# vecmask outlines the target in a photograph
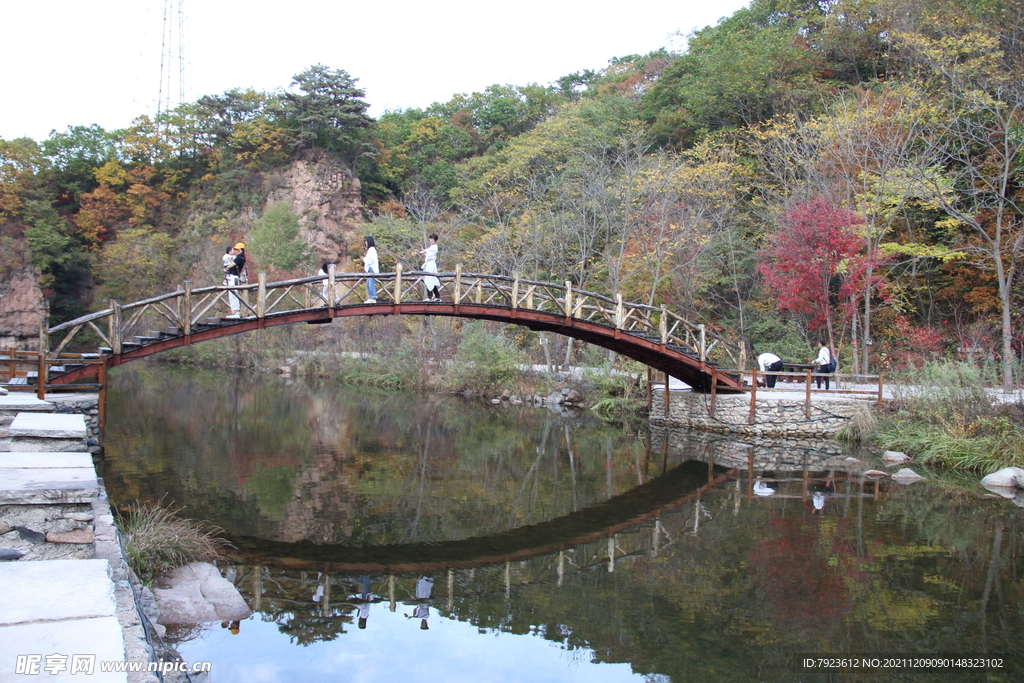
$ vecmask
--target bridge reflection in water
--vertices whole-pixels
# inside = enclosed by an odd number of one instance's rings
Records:
[[[626,672],[614,680],[699,681],[793,680],[792,657],[798,652],[1008,652],[1024,635],[1018,601],[1024,601],[1024,586],[1012,558],[1024,544],[1024,520],[1005,514],[1004,501],[978,498],[932,482],[905,487],[867,480],[832,442],[761,443],[606,426],[582,416],[565,418],[537,409],[498,407],[450,399],[283,384],[272,379],[130,366],[117,370],[104,475],[114,504],[165,498],[187,505],[187,514],[227,528],[240,551],[225,569],[258,614],[234,637],[218,627],[176,633],[186,660],[213,660],[218,681],[256,680],[255,665],[285,672],[263,680],[338,680],[343,655],[345,678],[387,682],[452,666],[448,680],[560,680],[559,676],[538,677],[542,649],[554,644],[565,681],[593,662],[621,664]],[[516,653],[512,672],[494,673],[499,648]],[[930,671],[903,680],[972,680]],[[513,645],[482,635],[531,634]],[[335,669],[317,674],[323,661]]]

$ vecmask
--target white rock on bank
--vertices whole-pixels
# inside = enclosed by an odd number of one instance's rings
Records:
[[[892,465],[901,464],[911,459],[905,454],[901,452],[889,451],[885,451],[882,456],[883,463],[887,465]]]
[[[209,563],[195,562],[176,569],[162,582],[165,587],[152,589],[160,611],[160,623],[167,625],[176,624],[194,624],[219,621],[235,621],[247,618],[252,613],[234,585],[222,577],[216,567]]]
[[[990,490],[998,488],[1007,489],[1024,488],[1024,469],[1016,467],[1006,467],[983,477],[980,483],[986,488]],[[1015,494],[1006,495],[1000,491],[994,491],[1008,498],[1012,498]]]

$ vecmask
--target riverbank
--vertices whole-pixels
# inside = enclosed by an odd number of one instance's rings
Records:
[[[157,683],[157,674],[146,671],[134,673],[101,671],[102,662],[137,662],[145,666],[157,659],[139,610],[104,486],[98,478],[89,448],[86,416],[60,411],[58,404],[19,392],[0,396],[0,413],[6,434],[0,449],[0,560],[0,582],[4,587],[4,608],[0,613],[0,637],[11,660],[1,662],[0,678],[5,679],[20,667],[19,673],[32,674],[51,662],[56,672],[93,673],[95,680]],[[64,653],[84,656],[73,662]]]

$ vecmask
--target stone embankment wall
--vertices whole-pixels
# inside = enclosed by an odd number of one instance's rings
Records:
[[[809,412],[803,400],[781,398],[775,399],[757,397],[754,420],[750,420],[750,394],[730,395],[718,395],[712,412],[712,397],[708,394],[688,392],[670,392],[668,414],[665,410],[664,390],[654,392],[649,419],[652,425],[703,430],[716,433],[763,437],[811,438],[832,438],[842,427],[859,414],[872,410],[867,402],[855,399],[843,400],[812,400]]]

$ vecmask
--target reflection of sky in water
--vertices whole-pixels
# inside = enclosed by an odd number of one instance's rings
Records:
[[[180,645],[179,651],[187,662],[212,661],[211,683],[256,683],[342,681],[349,683],[388,683],[420,680],[482,683],[520,681],[562,683],[600,683],[643,679],[626,664],[591,664],[589,651],[565,651],[561,645],[537,636],[490,632],[481,633],[471,624],[443,618],[432,607],[428,630],[420,630],[420,619],[404,618],[403,611],[411,615],[413,607],[401,604],[393,614],[383,602],[372,607],[365,631],[351,624],[334,640],[296,648],[274,623],[258,621],[258,616],[242,622],[239,635],[233,635],[216,625],[195,640]]]

